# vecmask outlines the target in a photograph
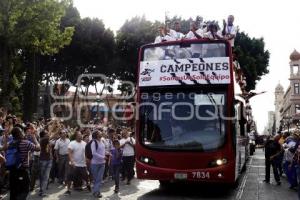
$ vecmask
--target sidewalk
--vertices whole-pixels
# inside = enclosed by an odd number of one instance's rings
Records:
[[[265,170],[264,161],[265,163],[264,153],[262,149],[256,149],[256,151],[252,157],[249,161],[247,169],[246,174],[241,181],[237,195],[235,200],[296,200],[298,199],[297,195],[297,191],[289,189],[289,184],[285,176],[281,177],[282,184],[278,187],[274,178],[272,168],[271,171],[271,177],[270,184],[264,183],[263,181],[265,178]]]

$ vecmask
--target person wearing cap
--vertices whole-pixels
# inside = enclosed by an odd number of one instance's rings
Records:
[[[66,181],[67,170],[69,161],[68,156],[68,146],[70,142],[69,138],[67,138],[67,131],[68,130],[64,129],[60,131],[60,138],[56,141],[54,149],[55,151],[56,157],[56,161],[58,164],[58,182],[62,185],[64,181]]]

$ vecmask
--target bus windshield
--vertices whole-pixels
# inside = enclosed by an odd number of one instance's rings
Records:
[[[148,61],[167,60],[178,59],[199,58],[220,57],[226,57],[228,53],[226,51],[226,44],[224,43],[196,43],[188,44],[190,43],[185,44],[183,45],[178,44],[174,45],[165,45],[153,47],[146,48],[144,52],[143,62],[144,61]]]
[[[225,90],[212,93],[205,92],[198,89],[193,91],[181,90],[182,91],[175,90],[177,91],[168,90],[168,92],[141,92],[140,117],[140,129],[142,144],[150,148],[165,150],[186,150],[209,151],[215,150],[223,146],[225,139],[225,123],[222,116],[225,116],[225,108],[226,94]]]

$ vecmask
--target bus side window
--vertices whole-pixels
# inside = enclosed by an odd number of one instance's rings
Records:
[[[234,108],[235,112],[234,127],[236,135],[236,136],[240,136],[241,135],[240,131],[241,131],[239,119],[240,119],[240,113],[241,115],[240,110],[240,104],[238,103],[236,104],[235,104]]]
[[[238,114],[239,116],[239,103],[235,103],[234,108],[234,119],[232,121],[233,126],[232,127],[232,142],[234,151],[236,154],[237,139],[240,135],[240,126],[239,122],[238,118],[239,120]]]
[[[241,101],[240,103],[240,114],[239,118],[240,128],[240,134],[241,136],[245,136],[246,134],[246,119],[244,115],[245,111],[245,108],[243,103]]]

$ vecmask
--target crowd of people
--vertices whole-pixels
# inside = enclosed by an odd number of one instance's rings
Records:
[[[130,128],[124,127],[116,127],[110,124],[104,124],[100,122],[91,128],[71,128],[65,124],[57,120],[44,120],[42,118],[35,122],[24,124],[18,117],[11,115],[7,115],[0,110],[0,160],[1,166],[0,183],[1,189],[8,189],[10,192],[10,200],[22,200],[26,198],[30,192],[36,189],[40,197],[47,197],[47,188],[51,187],[51,183],[56,182],[61,185],[65,185],[67,189],[64,195],[71,195],[71,189],[76,190],[86,190],[91,191],[92,196],[96,198],[102,198],[101,192],[102,184],[109,180],[114,180],[115,185],[114,192],[118,194],[120,187],[120,178],[129,185],[134,176],[135,148],[135,143],[134,134]]]
[[[265,174],[265,178],[264,183],[270,183],[270,170],[272,165],[275,182],[276,180],[277,185],[281,185],[281,178],[284,173],[289,183],[290,189],[294,189],[298,191],[298,196],[300,200],[300,131],[295,131],[292,133],[287,132],[283,133],[278,132],[275,136],[267,138],[265,145]]]
[[[223,26],[222,30],[219,30],[219,26],[214,22],[204,23],[202,17],[197,17],[196,20],[192,21],[190,25],[190,31],[185,34],[182,33],[180,24],[178,21],[174,22],[173,29],[169,28],[169,23],[165,26],[160,26],[158,30],[158,35],[155,39],[154,43],[158,43],[166,41],[172,41],[184,39],[196,39],[207,38],[212,40],[219,39],[223,39],[228,40],[232,47],[234,46],[234,40],[236,36],[237,30],[233,23],[234,21],[234,17],[233,15],[229,15],[227,21],[223,20]]]

